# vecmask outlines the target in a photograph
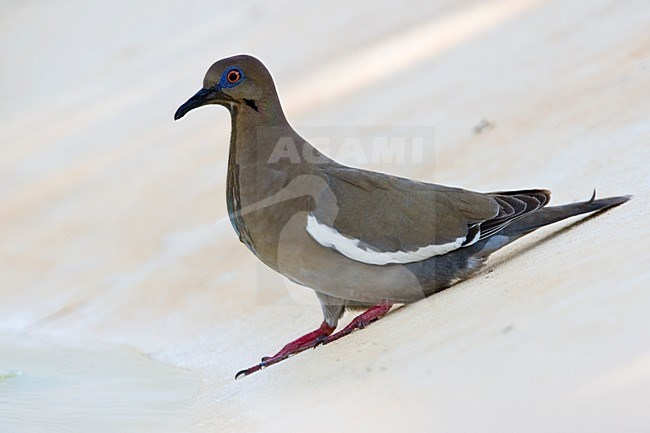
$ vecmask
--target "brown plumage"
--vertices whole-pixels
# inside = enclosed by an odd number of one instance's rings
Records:
[[[277,354],[238,374],[247,375],[308,348],[338,339],[386,314],[393,303],[413,302],[474,274],[491,253],[540,227],[575,215],[609,208],[627,201],[629,196],[592,200],[561,206],[547,207],[551,192],[542,189],[483,193],[416,181],[341,165],[316,150],[290,127],[283,112],[271,75],[260,61],[250,56],[242,55],[218,61],[208,69],[201,90],[177,110],[175,119],[181,118],[190,110],[206,104],[219,104],[230,110],[232,121],[226,195],[230,219],[241,241],[264,263],[297,283],[313,289],[322,305],[324,320],[318,329],[288,344]],[[370,307],[341,331],[333,333],[346,307]],[[280,148],[287,152],[274,153]]]

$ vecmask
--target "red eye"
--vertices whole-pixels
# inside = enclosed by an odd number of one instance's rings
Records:
[[[230,71],[229,71],[226,77],[226,78],[229,83],[234,83],[238,82],[241,78],[241,72],[238,70],[234,69]]]

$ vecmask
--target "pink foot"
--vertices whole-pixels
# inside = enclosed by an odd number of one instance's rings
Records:
[[[244,370],[239,371],[234,378],[237,379],[247,376],[286,359],[305,350],[316,347],[320,344],[327,344],[351,333],[357,329],[361,329],[382,317],[391,309],[392,303],[384,301],[354,318],[347,326],[337,333],[332,334],[335,328],[330,326],[324,320],[319,328],[285,345],[278,353],[271,357],[264,357],[259,364]]]
[[[320,343],[336,329],[330,326],[324,321],[319,328],[285,345],[278,353],[271,357],[264,357],[260,363],[252,367],[240,371],[236,374],[235,379],[247,376],[286,359],[293,355],[308,349],[316,347]]]
[[[384,301],[379,304],[369,309],[357,316],[344,328],[340,331],[326,337],[321,340],[322,344],[327,344],[345,336],[351,333],[357,329],[362,329],[371,323],[379,319],[389,312],[393,304],[386,301]]]

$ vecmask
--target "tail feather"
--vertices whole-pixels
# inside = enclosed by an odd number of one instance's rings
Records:
[[[587,201],[557,206],[550,206],[541,208],[510,224],[503,229],[500,234],[511,237],[519,237],[531,232],[543,226],[557,222],[570,217],[582,214],[605,210],[619,205],[626,202],[631,199],[631,195],[595,199],[595,190],[594,195]]]

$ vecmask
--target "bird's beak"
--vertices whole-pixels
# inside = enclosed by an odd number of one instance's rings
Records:
[[[177,120],[181,118],[191,110],[208,104],[217,104],[229,101],[234,101],[234,99],[222,92],[220,87],[212,87],[207,89],[203,88],[200,90],[186,102],[178,108],[173,118]]]

